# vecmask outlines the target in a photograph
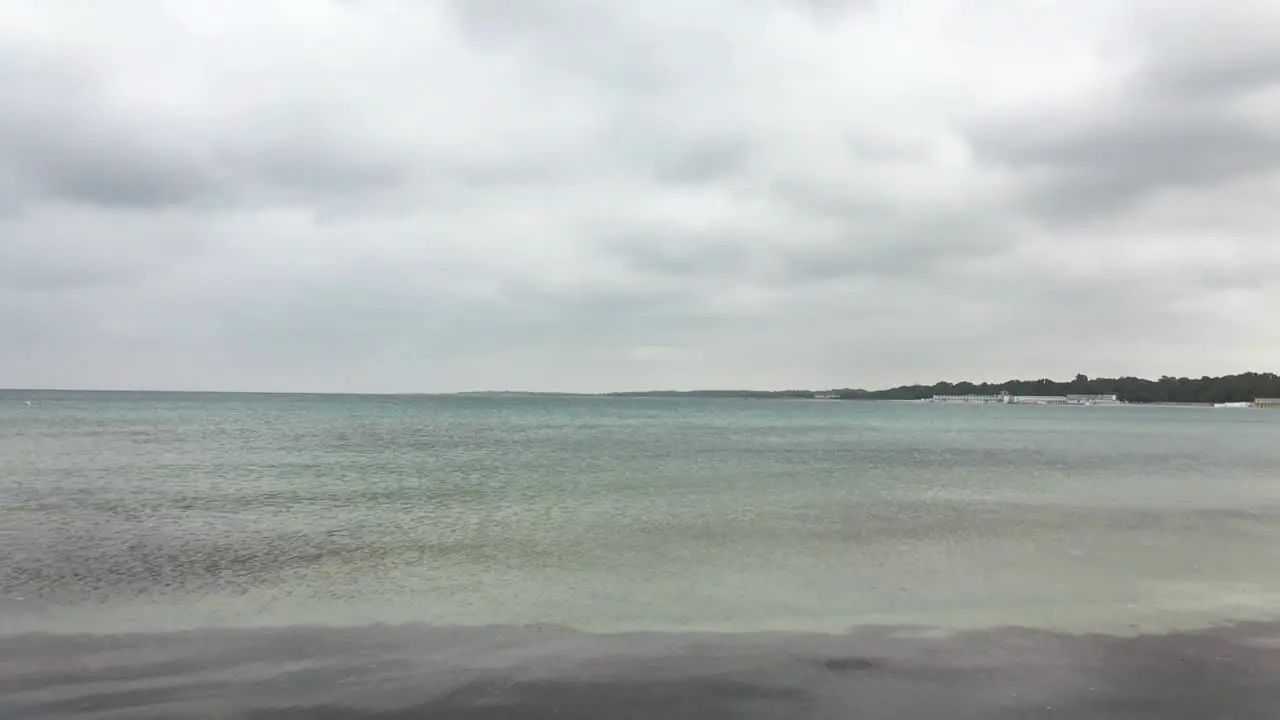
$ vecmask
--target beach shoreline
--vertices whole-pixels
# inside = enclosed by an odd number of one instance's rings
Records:
[[[596,717],[731,718],[1146,718],[1247,720],[1269,718],[1280,704],[1280,623],[1240,623],[1210,629],[1123,637],[1010,628],[938,633],[919,627],[866,627],[842,635],[633,633],[601,635],[547,627],[430,628],[425,626],[313,627],[106,636],[34,634],[8,637],[0,647],[0,712],[7,718],[78,719],[167,717],[278,718],[592,718]]]

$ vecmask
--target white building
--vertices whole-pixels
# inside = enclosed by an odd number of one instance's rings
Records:
[[[1091,405],[1102,404],[1120,404],[1117,394],[1070,394],[1066,396],[1067,404]]]
[[[1259,408],[1280,409],[1280,398],[1256,398],[1253,403],[1254,407]]]
[[[963,395],[934,395],[928,402],[959,404],[1025,404],[1048,405],[1078,405],[1121,404],[1116,394],[1079,394],[1059,396],[1015,396],[1003,392],[998,394],[988,395],[973,394]]]
[[[1058,405],[1064,405],[1068,404],[1068,400],[1067,396],[1014,396],[1012,400],[1014,404]]]
[[[979,404],[1006,403],[1010,401],[1010,397],[1006,392],[1001,394],[991,395],[970,394],[966,395],[934,395],[929,402],[940,403]]]

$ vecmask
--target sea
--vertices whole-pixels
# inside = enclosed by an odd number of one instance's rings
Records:
[[[1280,718],[1280,412],[1233,408],[1004,406],[850,401],[524,396],[392,396],[5,391],[0,392],[0,718],[13,718],[895,718]]]

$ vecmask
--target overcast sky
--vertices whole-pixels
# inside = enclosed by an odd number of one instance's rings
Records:
[[[721,387],[879,387],[918,381],[1129,374],[1216,374],[1280,369],[1280,2],[1269,0],[336,0],[173,1],[0,0],[0,387],[359,391],[556,390]]]

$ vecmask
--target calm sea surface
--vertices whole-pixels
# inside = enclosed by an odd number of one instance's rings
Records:
[[[836,717],[854,707],[866,717],[928,717],[924,706],[892,705],[909,677],[884,675],[886,658],[959,658],[1005,656],[1003,686],[956,681],[980,718],[1041,701],[1049,675],[1018,676],[1038,658],[1071,658],[1102,674],[1103,657],[1165,658],[1139,642],[1163,642],[1184,660],[1211,641],[1218,656],[1247,660],[1274,695],[1227,693],[1243,706],[1204,706],[1205,717],[1250,717],[1280,706],[1280,664],[1273,643],[1280,614],[1280,413],[1236,409],[983,407],[858,402],[0,392],[0,699],[14,717],[180,715],[187,712],[334,707],[334,718],[378,702],[417,709],[422,717],[535,717],[555,705],[568,717],[622,717],[648,700],[543,687],[618,665],[610,677],[634,687],[658,687],[642,668],[666,668],[664,689],[713,665],[717,679],[741,677],[742,700],[727,710],[700,690],[697,717]],[[761,697],[747,675],[782,659],[810,658],[824,674],[825,696],[808,680]],[[1079,688],[1062,679],[1058,717],[1068,717]],[[481,669],[497,685],[467,701]],[[635,717],[686,717],[656,705]],[[875,690],[847,696],[836,689],[855,681]],[[969,717],[953,697],[947,717]]]

